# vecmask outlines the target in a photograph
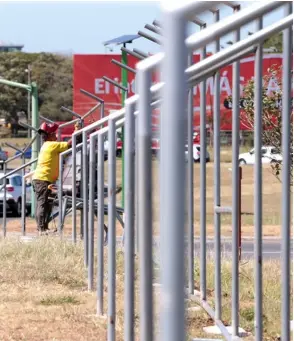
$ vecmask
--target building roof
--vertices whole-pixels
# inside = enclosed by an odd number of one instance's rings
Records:
[[[0,47],[9,47],[22,48],[25,46],[21,44],[16,44],[9,42],[7,42],[0,40]]]

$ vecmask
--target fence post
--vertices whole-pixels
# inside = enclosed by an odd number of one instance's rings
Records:
[[[22,173],[22,193],[21,208],[21,212],[22,230],[22,235],[25,236],[26,230],[26,180],[24,176],[25,176],[25,168],[23,168]],[[25,165],[25,158],[24,153],[22,157],[23,165]]]
[[[7,216],[7,203],[6,188],[7,190],[6,181],[8,179],[4,178],[4,187],[3,206],[3,235],[4,239],[6,236],[6,232]],[[3,169],[4,175],[6,175],[7,169],[7,164],[8,163],[4,162],[4,166]]]
[[[97,222],[97,259],[97,296],[97,312],[99,315],[103,315],[103,296],[104,290],[103,286],[104,280],[104,249],[103,251],[104,243],[104,237],[103,239],[104,231],[104,151],[104,135],[99,134],[97,139],[98,161],[97,174],[98,190]]]
[[[239,85],[240,81],[240,61],[233,62],[233,92],[232,96],[233,100],[232,129],[232,160],[233,158],[232,167],[232,185],[233,189],[232,198],[232,230],[233,228],[232,237],[232,336],[235,337],[239,335],[239,203],[239,188],[238,184],[239,180],[239,148],[240,110],[239,106],[240,100],[240,89]],[[235,38],[234,39],[236,43],[240,40],[240,29],[238,28],[234,34]],[[238,11],[240,7],[235,7],[234,12]]]
[[[32,127],[38,130],[39,126],[38,103],[38,91],[37,84],[34,82],[31,83],[32,105]],[[36,130],[32,130],[32,138],[36,140],[34,142],[32,145],[32,160],[38,158],[38,156],[40,148],[40,140],[39,136],[36,137],[37,133]],[[33,188],[31,190],[31,217],[35,217],[35,207],[36,209],[35,194]],[[35,170],[37,164],[33,164],[32,166],[32,170]]]
[[[188,249],[188,286],[190,294],[194,294],[194,182],[193,178],[194,172],[193,142],[194,121],[193,86],[188,93],[188,180],[187,184],[188,190]],[[193,65],[193,53],[189,53],[188,58],[188,66]]]
[[[163,91],[164,102],[161,117],[161,124],[166,128],[161,130],[160,177],[161,182],[160,187],[160,223],[161,227],[160,236],[162,267],[162,292],[163,298],[161,306],[161,341],[174,341],[185,340],[185,310],[184,295],[185,277],[184,270],[185,266],[184,253],[185,246],[183,228],[185,224],[185,187],[186,181],[185,148],[187,120],[186,103],[186,82],[185,71],[187,63],[187,52],[184,40],[186,33],[186,25],[185,20],[180,14],[166,8],[163,14],[164,49],[165,55],[163,63],[163,74],[165,83]]]
[[[125,140],[125,188],[126,192],[125,213],[125,294],[124,298],[125,306],[125,319],[124,323],[125,329],[125,341],[134,341],[134,301],[135,297],[134,288],[134,237],[135,231],[134,227],[135,201],[134,189],[135,183],[135,173],[134,175],[135,168],[134,164],[135,158],[134,156],[135,120],[134,114],[135,110],[135,102],[126,102],[126,110],[125,133],[126,131]]]
[[[108,158],[108,222],[109,235],[108,256],[108,341],[115,341],[116,323],[116,304],[115,300],[116,294],[116,226],[115,211],[116,199],[115,194],[116,180],[115,176],[116,164],[116,141],[115,136],[116,131],[115,122],[113,119],[109,119],[109,124],[108,139],[109,143]]]
[[[282,106],[282,154],[283,158],[282,171],[282,252],[281,256],[283,261],[282,262],[282,310],[281,314],[282,320],[282,327],[281,340],[290,340],[290,236],[290,171],[291,167],[290,162],[290,141],[291,109],[290,102],[291,94],[293,97],[293,91],[291,91],[291,68],[293,40],[292,33],[292,26],[283,31],[283,83]],[[292,2],[288,1],[285,4],[285,15],[290,15],[292,12]]]
[[[238,232],[239,244],[239,261],[241,260],[242,246],[242,168],[240,165],[239,170],[239,179],[238,183],[239,191],[238,205],[239,215]]]
[[[213,142],[214,150],[214,202],[215,207],[221,207],[221,188],[220,145],[220,73],[221,72],[217,71],[214,77],[214,87],[213,118],[214,144]],[[216,319],[221,320],[222,307],[221,284],[221,215],[214,209],[214,220],[215,236],[214,240],[215,244],[215,302],[215,309]],[[218,53],[220,49],[220,41],[218,38],[215,43],[215,53]],[[215,22],[219,22],[219,9],[213,13]]]

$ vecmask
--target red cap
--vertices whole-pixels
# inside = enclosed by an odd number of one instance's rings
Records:
[[[48,135],[51,134],[55,133],[57,131],[58,127],[59,126],[55,123],[53,124],[49,124],[45,122],[43,122],[40,127],[39,131],[40,133],[44,133]]]

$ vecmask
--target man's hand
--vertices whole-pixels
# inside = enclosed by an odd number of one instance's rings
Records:
[[[80,130],[82,126],[81,121],[77,121],[79,122],[76,122],[74,126],[74,130],[76,131]]]

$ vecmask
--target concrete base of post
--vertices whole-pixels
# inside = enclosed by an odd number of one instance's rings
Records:
[[[195,307],[190,307],[186,308],[186,311],[189,312],[194,312],[201,311],[201,307],[197,306],[193,306]]]
[[[32,236],[20,236],[19,238],[21,242],[28,243],[35,241],[37,238],[38,237]]]
[[[203,331],[209,334],[220,335],[221,335],[221,332],[218,326],[208,326],[210,327],[205,327],[204,326]],[[243,329],[239,327],[239,337],[244,337],[248,336],[248,333]],[[232,334],[232,328],[231,326],[227,326],[226,328],[229,333]]]
[[[97,315],[93,314],[86,314],[88,315],[84,315],[87,317],[97,319],[97,318],[100,319],[107,320],[107,316],[106,314],[102,315],[96,314]]]
[[[190,341],[224,341],[221,339],[214,339],[200,338],[194,338]]]

